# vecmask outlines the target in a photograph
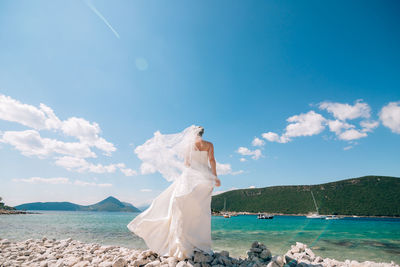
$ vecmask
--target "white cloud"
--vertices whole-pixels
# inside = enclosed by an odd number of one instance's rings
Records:
[[[152,192],[152,190],[150,189],[140,189],[141,192]]]
[[[339,139],[349,141],[359,139],[367,136],[368,135],[364,132],[361,132],[355,129],[351,129],[343,132],[338,135]]]
[[[0,94],[0,119],[12,122],[15,122],[34,129],[22,131],[6,131],[0,133],[0,142],[14,146],[18,150],[25,156],[35,156],[42,158],[53,157],[57,159],[56,164],[70,170],[82,172],[107,173],[114,172],[118,169],[127,176],[136,175],[136,171],[127,167],[122,163],[105,165],[88,163],[84,158],[96,158],[97,154],[90,149],[94,147],[102,151],[109,156],[116,150],[115,146],[100,136],[101,130],[99,126],[96,122],[90,122],[82,118],[72,117],[63,121],[59,119],[51,108],[42,103],[37,107],[22,103],[8,96]],[[70,136],[76,138],[80,142],[66,142],[55,139],[41,137],[40,130],[52,130],[64,136]]]
[[[255,137],[252,142],[252,145],[255,146],[261,146],[265,145],[265,143],[262,139]]]
[[[136,171],[125,167],[125,164],[121,163],[111,164],[107,165],[99,164],[94,164],[89,162],[84,159],[75,157],[65,156],[63,157],[59,157],[55,162],[56,165],[66,168],[68,170],[83,173],[83,172],[100,173],[114,173],[118,169],[127,176],[132,176],[137,174]]]
[[[354,105],[351,105],[346,103],[342,103],[332,102],[326,101],[319,104],[319,108],[325,110],[326,110],[330,113],[336,118],[340,120],[354,119],[362,117],[363,118],[369,118],[370,116],[370,110],[371,112],[370,106],[366,103],[362,102],[362,100],[357,100]]]
[[[75,180],[73,184],[79,186],[89,186],[106,187],[111,187],[112,185],[113,184],[107,183],[103,183],[87,182],[79,180]]]
[[[360,122],[360,126],[363,127],[362,131],[365,132],[372,132],[372,130],[379,126],[379,122],[377,121],[369,121],[365,120]]]
[[[216,163],[216,168],[217,174],[218,176],[223,175],[236,175],[240,174],[244,172],[243,170],[236,171],[232,171],[232,168],[230,164],[224,164],[217,162]]]
[[[96,154],[90,150],[90,149],[87,145],[77,142],[64,142],[53,139],[47,138],[42,138],[39,133],[35,130],[27,130],[23,131],[7,131],[2,134],[1,142],[9,144],[13,146],[18,150],[25,156],[37,156],[41,158],[44,158],[54,154],[58,154],[67,155],[78,157],[96,157]]]
[[[325,129],[325,125],[326,119],[321,115],[313,111],[309,111],[309,112],[293,116],[288,118],[287,120],[290,124],[286,126],[286,131],[283,136],[288,138],[292,137],[305,136],[310,136],[318,134]]]
[[[156,173],[157,170],[156,169],[154,166],[148,163],[145,162],[141,164],[140,169],[141,174],[151,174]]]
[[[248,187],[250,189],[252,189],[257,188],[253,185]]]
[[[318,134],[324,130],[326,123],[326,119],[321,115],[313,111],[309,111],[309,112],[296,115],[289,117],[286,121],[290,123],[286,127],[285,131],[280,137],[277,133],[271,132],[263,133],[262,136],[265,139],[271,142],[286,143],[290,141],[292,137],[306,136],[310,136]]]
[[[120,171],[126,176],[133,176],[137,175],[137,171],[129,168],[120,168]]]
[[[63,133],[69,136],[75,137],[85,144],[89,146],[93,146],[103,151],[108,155],[116,150],[113,144],[108,142],[104,138],[98,137],[101,130],[98,124],[94,122],[92,123],[82,118],[71,117],[62,123],[61,130],[62,128]]]
[[[246,162],[247,160],[244,158],[240,158],[241,163],[242,162]]]
[[[344,147],[343,150],[345,150],[345,151],[350,149],[354,147],[351,145],[348,146]]]
[[[400,134],[400,101],[398,102],[391,102],[382,108],[379,114],[379,117],[382,122],[382,124],[390,129],[394,133]]]
[[[0,94],[0,119],[13,122],[16,122],[29,127],[39,130],[44,129],[49,129],[47,130],[58,128],[60,123],[59,119],[55,116],[52,109],[43,104],[40,104],[40,108],[37,108],[31,105],[24,104],[8,96]]]
[[[268,133],[263,133],[262,136],[265,139],[271,142],[286,143],[291,140],[283,136],[279,136],[277,133],[271,132],[266,132]]]
[[[68,184],[70,179],[62,177],[50,178],[35,177],[31,177],[29,178],[25,178],[17,179],[15,178],[11,180],[14,182],[22,182],[35,184],[39,183],[54,184]]]
[[[239,147],[237,151],[236,152],[242,155],[246,156],[250,156],[254,159],[256,160],[260,158],[262,156],[261,149],[251,150],[246,147]]]
[[[232,172],[229,174],[234,175],[238,175],[244,173],[244,171],[243,170],[240,170]]]
[[[29,177],[31,178],[13,179],[11,180],[14,182],[22,182],[32,184],[37,184],[41,183],[46,184],[68,184],[80,186],[93,186],[104,187],[108,187],[112,186],[112,184],[106,183],[101,183],[87,182],[79,180],[75,180],[74,182],[70,182],[69,178],[61,177],[50,178],[34,177]]]
[[[338,135],[343,131],[341,130],[348,129],[356,127],[355,126],[339,120],[330,120],[329,119],[328,124],[330,131],[335,132],[337,136]]]
[[[231,165],[229,164],[222,164],[217,162],[216,165],[216,170],[218,175],[224,175],[232,173]]]

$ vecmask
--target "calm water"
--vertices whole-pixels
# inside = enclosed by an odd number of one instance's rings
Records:
[[[255,215],[241,215],[228,219],[217,216],[212,216],[212,229],[213,249],[217,251],[222,249],[230,251],[231,255],[244,257],[252,242],[256,240],[262,242],[271,250],[273,255],[285,253],[296,241],[304,243],[311,247],[317,255],[341,260],[350,259],[361,261],[367,260],[388,262],[393,261],[400,265],[400,219],[354,218],[346,218],[338,220],[330,220],[308,219],[302,216],[276,216],[271,220],[258,220]],[[13,215],[0,215],[0,237],[20,241],[30,238],[40,238],[44,236],[51,238],[64,239],[69,237],[85,242],[94,242],[106,245],[118,245],[133,248],[146,248],[143,240],[131,233],[126,226],[138,213],[113,212],[79,212],[57,211],[39,211],[43,214]]]

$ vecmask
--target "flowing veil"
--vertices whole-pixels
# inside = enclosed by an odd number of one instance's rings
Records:
[[[199,132],[203,129],[201,126],[191,125],[181,132],[173,134],[161,134],[160,131],[156,131],[153,137],[140,146],[136,147],[135,152],[140,160],[142,160],[141,168],[141,172],[145,174],[150,173],[160,172],[167,181],[175,181],[183,172],[187,171],[188,163],[190,164],[193,152],[196,148],[194,144]]]

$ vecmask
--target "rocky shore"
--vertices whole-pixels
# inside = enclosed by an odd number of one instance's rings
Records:
[[[297,242],[291,248],[285,255],[277,255],[273,256],[268,248],[264,244],[254,241],[247,253],[247,258],[237,258],[229,256],[229,251],[224,251],[214,252],[213,256],[196,251],[193,257],[179,261],[173,257],[161,257],[150,250],[144,250],[132,249],[116,246],[102,245],[95,243],[84,243],[77,240],[68,239],[60,240],[43,238],[41,239],[30,239],[19,242],[12,242],[6,239],[0,239],[0,267],[15,266],[61,267],[65,266],[82,267],[88,266],[109,267],[141,266],[152,267],[209,267],[214,266],[219,267],[226,266],[249,267],[293,267],[297,266],[306,267],[326,267],[344,266],[349,267],[400,267],[395,262],[387,263],[381,263],[369,261],[362,262],[358,262],[354,260],[347,260],[343,262],[328,258],[322,258],[318,256],[305,244]]]
[[[8,210],[0,209],[0,215],[6,215],[23,214],[42,214],[38,212],[33,212],[21,210]]]

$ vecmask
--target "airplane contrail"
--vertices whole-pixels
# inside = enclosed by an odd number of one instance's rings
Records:
[[[97,9],[93,4],[91,0],[85,0],[85,2],[90,9],[103,21],[114,34],[118,39],[120,39],[120,35],[118,33],[111,25],[101,13]]]

